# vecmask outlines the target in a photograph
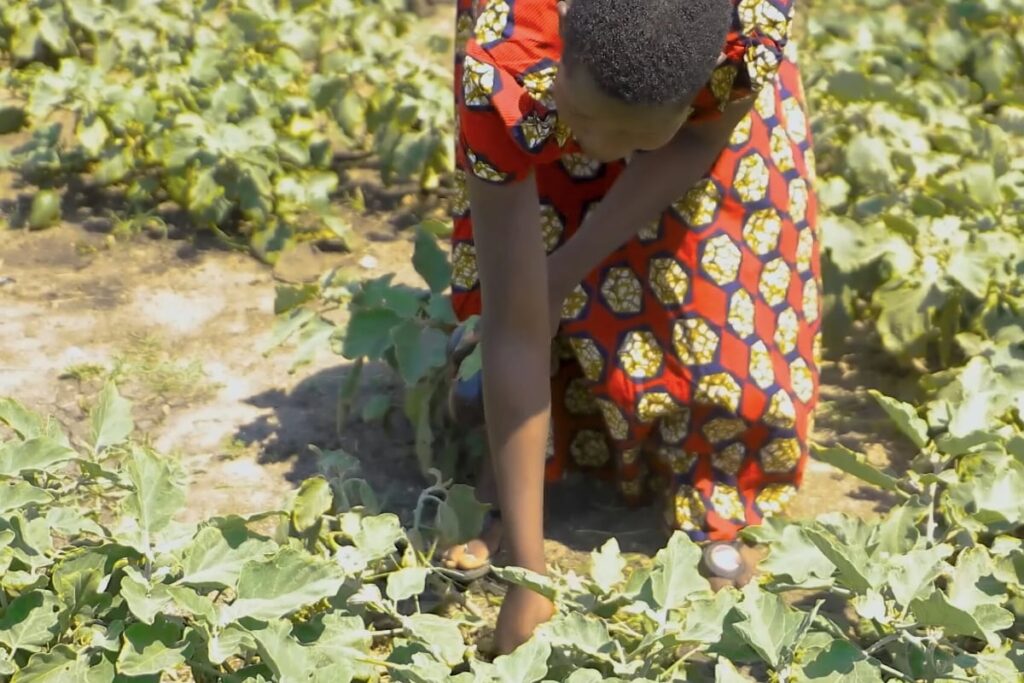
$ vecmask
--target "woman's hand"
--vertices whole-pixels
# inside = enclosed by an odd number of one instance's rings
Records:
[[[511,652],[529,639],[537,626],[550,620],[554,613],[554,606],[548,599],[529,589],[514,585],[508,592],[502,605],[497,622],[495,637],[496,654],[506,654]]]

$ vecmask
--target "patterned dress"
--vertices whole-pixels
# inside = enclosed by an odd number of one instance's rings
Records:
[[[693,121],[714,117],[731,101],[754,97],[754,104],[709,172],[692,187],[681,187],[678,201],[592,272],[567,299],[555,347],[560,366],[552,381],[553,426],[547,462],[548,480],[558,478],[569,468],[583,468],[615,480],[629,502],[643,502],[657,492],[665,494],[667,522],[699,539],[731,539],[742,527],[783,509],[801,479],[819,380],[820,273],[811,142],[794,44],[789,39],[793,0],[738,0],[722,58],[690,112]],[[458,191],[454,200],[453,301],[460,319],[482,312],[470,213],[465,187],[466,173],[493,183],[514,183],[534,173],[540,196],[540,221],[547,250],[555,250],[580,226],[588,210],[603,198],[627,162],[602,164],[586,157],[558,117],[551,90],[561,51],[555,0],[458,0],[456,69]]]

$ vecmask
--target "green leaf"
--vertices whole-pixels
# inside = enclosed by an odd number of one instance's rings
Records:
[[[617,540],[613,538],[607,541],[600,549],[591,552],[591,569],[590,574],[598,588],[607,593],[623,580],[623,572],[626,566],[626,561],[622,558]]]
[[[240,652],[256,650],[257,644],[251,632],[236,624],[232,624],[211,634],[207,644],[207,650],[211,663],[220,664],[235,656]]]
[[[535,683],[544,679],[548,669],[547,662],[551,652],[551,646],[546,642],[533,637],[510,654],[497,657],[494,661],[495,670],[501,683]]]
[[[442,661],[449,666],[455,666],[461,662],[466,648],[460,631],[456,622],[436,615],[428,614],[415,614],[403,620],[407,629],[414,636]]]
[[[66,437],[57,423],[29,410],[15,400],[8,398],[0,398],[0,421],[6,424],[25,440],[45,436],[66,446],[69,445]]]
[[[363,406],[361,413],[361,419],[368,423],[375,422],[384,419],[394,404],[391,396],[383,394],[373,394]]]
[[[736,608],[743,618],[734,624],[734,628],[744,641],[763,659],[774,668],[778,668],[782,662],[783,653],[794,645],[803,621],[803,616],[789,608],[780,597],[763,591],[754,584],[749,584],[743,589],[744,599]]]
[[[149,553],[160,532],[167,528],[175,514],[181,510],[185,503],[185,489],[186,475],[179,462],[158,455],[150,449],[137,446],[131,449],[125,469],[127,477],[133,488],[132,492],[124,501],[124,508],[132,525],[128,527],[124,535],[134,547],[144,553]]]
[[[466,542],[476,537],[481,533],[486,515],[491,506],[478,501],[473,488],[462,484],[455,484],[448,491],[445,501],[438,506],[439,525],[441,532],[440,542],[444,545],[452,545]]]
[[[16,673],[10,683],[78,683],[82,681],[92,682],[85,678],[88,662],[86,658],[80,657],[71,647],[61,644],[46,652],[40,652],[32,655],[25,667]]]
[[[928,444],[928,424],[918,416],[914,407],[910,405],[886,396],[875,390],[868,390],[870,394],[900,430],[904,434],[912,441],[917,448],[922,449]]]
[[[274,675],[274,680],[287,681],[305,681],[310,679],[311,673],[315,666],[310,657],[311,653],[310,649],[303,647],[291,633],[291,624],[284,620],[273,620],[264,628],[252,631],[260,656],[267,664]]]
[[[97,404],[92,410],[90,414],[92,442],[94,451],[99,452],[108,447],[122,443],[134,431],[134,424],[131,415],[132,403],[121,397],[118,392],[115,384],[111,382],[104,387],[99,396]]]
[[[307,284],[294,285],[278,284],[275,288],[274,315],[280,315],[298,307],[305,303],[315,299],[320,292],[320,287],[315,283],[305,283]]]
[[[403,320],[391,310],[383,309],[355,310],[347,326],[342,348],[342,355],[349,360],[353,360],[364,357],[374,360],[380,360],[385,352],[392,344],[391,330],[401,324]]]
[[[443,367],[447,361],[446,352],[447,338],[441,331],[433,327],[427,327],[416,321],[408,320],[391,329],[391,334],[398,366],[399,372],[407,386],[414,385],[432,370]]]
[[[897,480],[869,463],[864,455],[850,450],[842,446],[835,446],[823,449],[815,444],[812,448],[815,458],[869,483],[889,491],[898,491]]]
[[[865,656],[861,650],[851,643],[841,640],[833,640],[831,644],[820,652],[815,658],[803,666],[803,674],[806,681],[816,683],[882,683],[881,671],[876,663]]]
[[[22,481],[0,481],[0,514],[4,514],[9,511],[22,508],[31,505],[36,505],[52,501],[54,497],[43,489],[38,488]]]
[[[109,131],[103,119],[95,115],[87,117],[83,117],[78,124],[77,134],[80,142],[91,157],[98,157],[109,137]]]
[[[171,585],[166,587],[167,592],[178,607],[186,613],[212,626],[217,623],[217,613],[215,605],[210,598],[198,594],[194,589],[183,586]]]
[[[726,618],[735,607],[737,592],[722,590],[712,596],[698,599],[691,602],[686,611],[686,618],[682,628],[678,635],[679,639],[685,642],[716,643],[721,640]]]
[[[663,549],[658,552],[654,559],[650,580],[651,594],[657,606],[665,611],[681,607],[691,595],[709,590],[710,586],[706,579],[700,575],[697,567],[702,555],[700,548],[681,532],[676,532]]]
[[[719,658],[715,668],[715,683],[749,683],[754,680],[739,672],[733,663],[727,659],[723,658]]]
[[[979,609],[973,614],[950,603],[948,597],[936,588],[926,599],[917,599],[911,603],[911,612],[921,625],[942,628],[947,636],[965,636],[984,641],[994,647],[1001,641],[997,631],[1011,627],[1014,619],[1010,613],[992,605],[981,606],[988,608],[994,606],[995,610]],[[976,613],[981,619],[976,618]]]
[[[360,523],[360,528],[353,538],[355,545],[368,559],[373,560],[392,555],[396,550],[396,544],[406,536],[396,515],[388,513],[376,516],[361,518]]]
[[[51,591],[34,590],[13,599],[0,618],[0,642],[13,650],[19,649],[34,652],[38,651],[56,639],[59,634],[59,629],[62,607],[57,598]]]
[[[99,595],[100,587],[107,573],[108,564],[111,563],[110,554],[80,549],[70,553],[55,566],[52,575],[53,587],[60,601],[74,612],[91,602]]]
[[[804,527],[804,533],[829,561],[837,568],[840,581],[848,587],[859,593],[864,593],[871,589],[872,583],[866,575],[867,558],[863,547],[857,548],[844,544],[832,534],[822,528]]]
[[[335,563],[312,556],[293,548],[282,548],[275,555],[259,560],[250,560],[243,565],[239,576],[236,600],[221,612],[221,625],[247,617],[264,620],[276,619],[291,613],[304,606],[335,595],[344,581],[344,576],[341,570]]]
[[[920,594],[930,589],[935,579],[943,573],[945,563],[942,561],[953,553],[953,547],[943,544],[924,549],[913,550],[890,558],[891,567],[887,577],[887,581],[899,605],[908,605]]]
[[[274,543],[253,533],[240,518],[233,518],[218,524],[205,527],[198,532],[190,545],[183,550],[181,560],[183,574],[177,583],[198,588],[234,588],[243,565],[250,560],[263,558],[275,549]]]
[[[136,623],[125,628],[124,645],[117,659],[117,673],[127,676],[141,676],[159,674],[172,670],[186,661],[186,654],[190,647],[182,638],[182,632],[179,626],[167,620],[159,619],[152,625]]]
[[[869,187],[885,187],[892,178],[894,171],[891,160],[891,152],[889,146],[881,139],[864,132],[853,135],[846,147],[846,162],[856,179],[862,184]]]
[[[915,546],[920,536],[917,526],[918,521],[925,513],[925,508],[918,504],[909,503],[892,508],[884,515],[879,526],[879,530],[877,552],[897,555],[905,553]]]
[[[799,526],[789,525],[784,528],[778,541],[771,543],[769,555],[759,564],[761,569],[776,577],[787,577],[795,584],[801,584],[812,579],[830,579],[835,567],[810,540]]]
[[[551,600],[555,600],[558,592],[556,586],[550,577],[519,567],[510,566],[508,567],[493,567],[493,572],[502,580],[531,590]]]
[[[413,265],[419,275],[425,280],[432,292],[441,294],[449,285],[452,272],[452,268],[444,251],[440,248],[434,235],[421,227],[417,230],[413,260]]]
[[[171,597],[165,586],[160,583],[155,584],[146,579],[135,567],[128,566],[124,568],[125,574],[121,581],[121,593],[133,615],[145,624],[153,624],[157,616],[162,613],[171,601]]]
[[[0,476],[17,477],[24,472],[37,471],[48,471],[55,465],[64,463],[76,457],[76,452],[60,442],[56,441],[49,437],[37,437],[21,442],[10,442],[0,447]]]
[[[557,646],[575,649],[585,654],[600,657],[608,655],[616,650],[606,623],[596,617],[582,614],[578,612],[573,612],[563,617],[557,618],[544,628],[545,640]]]
[[[401,601],[421,594],[425,589],[425,580],[430,571],[425,568],[414,567],[401,569],[388,575],[386,592],[389,598],[395,601]]]
[[[333,502],[333,496],[330,485],[325,478],[317,476],[309,478],[303,481],[293,504],[292,523],[298,533],[303,533],[318,524],[322,516],[330,510]]]

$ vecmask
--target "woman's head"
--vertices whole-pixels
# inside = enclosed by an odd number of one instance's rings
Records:
[[[669,142],[685,121],[690,103],[707,81],[721,53],[731,19],[732,0],[571,0],[571,4],[558,3],[562,22],[563,56],[554,92],[559,113],[587,154],[603,161],[622,158],[635,151],[655,149]]]

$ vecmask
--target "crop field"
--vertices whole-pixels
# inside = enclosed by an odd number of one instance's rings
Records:
[[[757,582],[713,594],[696,569],[701,549],[681,533],[665,540],[654,509],[626,509],[606,484],[574,478],[553,486],[547,513],[548,576],[507,566],[466,590],[432,570],[434,550],[478,534],[486,512],[467,482],[484,438],[447,423],[445,343],[455,321],[447,295],[451,274],[446,203],[452,192],[452,6],[377,0],[5,0],[0,6],[0,680],[21,683],[453,681],[463,683],[650,681],[775,682],[1020,681],[1024,660],[1024,0],[804,1],[797,33],[814,140],[823,251],[825,354],[813,460],[789,514],[743,533],[768,549]],[[552,597],[558,613],[513,654],[490,656],[494,617],[509,583]]]

